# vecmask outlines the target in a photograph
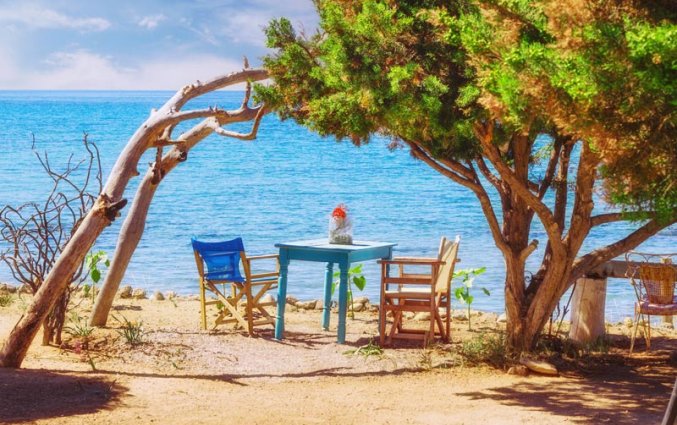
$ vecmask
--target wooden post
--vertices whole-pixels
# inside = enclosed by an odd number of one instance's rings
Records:
[[[587,278],[580,278],[577,281],[573,296],[571,319],[571,326],[569,334],[569,338],[577,343],[584,344],[593,342],[605,334],[605,303],[607,282],[606,278],[599,279]]]

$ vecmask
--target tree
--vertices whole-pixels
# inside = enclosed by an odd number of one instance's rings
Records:
[[[52,182],[51,189],[43,202],[29,202],[18,207],[8,205],[0,209],[0,239],[7,243],[8,247],[5,252],[0,253],[0,260],[6,263],[15,279],[25,285],[33,295],[40,289],[46,277],[72,232],[78,227],[88,209],[92,206],[96,198],[92,191],[100,192],[102,185],[101,171],[98,149],[95,144],[89,142],[86,133],[83,139],[88,158],[74,163],[71,156],[63,171],[58,171],[51,165],[47,154],[42,155],[34,151],[38,161]],[[54,305],[43,324],[43,346],[50,343],[61,344],[61,335],[72,292],[88,277],[81,262],[68,282],[68,287]]]
[[[297,34],[287,19],[273,20],[266,29],[269,47],[277,50],[263,60],[275,85],[257,88],[257,95],[284,119],[291,118],[321,134],[351,139],[356,144],[368,142],[373,134],[382,134],[409,148],[412,155],[476,195],[506,266],[505,294],[508,345],[517,351],[531,350],[562,295],[578,277],[639,244],[676,220],[675,132],[675,20],[668,7],[653,2],[650,7],[628,2],[565,3],[550,1],[429,1],[317,0],[321,30],[312,35]],[[634,229],[612,244],[581,253],[584,240],[595,227],[622,220],[635,220]],[[539,244],[530,238],[536,217],[548,238],[540,268],[529,274],[525,262]],[[616,208],[615,212],[593,213],[597,188],[604,187],[607,201]],[[641,166],[629,160],[641,152]]]
[[[120,230],[114,256],[103,284],[98,294],[89,322],[90,326],[105,326],[117,291],[126,271],[133,254],[141,239],[145,226],[146,218],[153,198],[159,185],[166,175],[185,159],[189,151],[214,131],[223,136],[243,140],[251,140],[255,138],[258,130],[258,125],[265,111],[264,107],[252,108],[248,105],[251,93],[251,82],[248,80],[242,105],[238,110],[229,112],[231,116],[248,117],[255,120],[254,124],[250,132],[245,134],[220,129],[206,122],[199,124],[181,136],[182,145],[180,149],[175,147],[158,160],[159,166],[149,168],[137,190],[135,197]]]
[[[267,76],[266,71],[259,69],[244,69],[244,70],[215,78],[205,82],[198,81],[182,88],[159,109],[153,111],[147,120],[141,125],[130,139],[118,158],[100,194],[64,247],[26,312],[11,332],[0,351],[0,367],[20,367],[30,345],[43,321],[54,304],[67,288],[71,278],[102,231],[116,219],[128,201],[122,196],[130,179],[140,174],[137,170],[141,156],[149,149],[156,149],[156,160],[151,166],[158,183],[161,179],[163,170],[160,166],[163,157],[162,152],[164,147],[171,146],[170,153],[179,162],[187,160],[187,145],[193,138],[214,133],[228,136],[236,133],[224,129],[223,126],[231,123],[255,120],[262,118],[262,106],[234,111],[227,111],[217,107],[202,109],[183,109],[189,101],[210,92],[240,83],[264,80]],[[198,124],[184,133],[175,136],[174,131],[179,123],[201,120]]]

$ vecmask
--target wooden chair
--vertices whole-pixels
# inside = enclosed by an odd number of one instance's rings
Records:
[[[635,281],[635,272],[630,276],[637,298],[635,305],[635,311],[633,331],[631,336],[630,353],[632,353],[640,319],[643,323],[647,351],[650,350],[651,328],[651,315],[672,316],[677,314],[677,299],[674,295],[677,272],[672,264],[643,263],[638,266],[639,283]],[[646,320],[643,319],[646,314]]]
[[[214,323],[214,328],[221,324],[235,323],[235,328],[241,327],[248,330],[249,334],[253,335],[254,327],[269,324],[274,326],[275,319],[264,307],[276,305],[274,301],[262,302],[263,295],[268,291],[277,287],[279,272],[278,254],[251,256],[245,254],[244,246],[241,238],[222,242],[207,242],[199,241],[193,238],[192,243],[199,276],[201,308],[201,324],[203,329],[207,329],[207,305],[217,305],[219,312]],[[276,259],[276,271],[252,274],[252,260]],[[240,261],[244,272],[244,277],[240,272]],[[207,290],[211,293],[211,297],[207,297]],[[230,294],[226,293],[229,286]]]
[[[451,282],[457,257],[460,239],[457,235],[454,243],[442,236],[437,258],[406,258],[402,257],[378,261],[381,265],[381,289],[379,325],[380,344],[383,346],[392,343],[393,338],[412,339],[422,339],[424,348],[438,333],[445,342],[450,340],[451,296]],[[404,312],[428,312],[430,316],[429,329],[410,329],[403,326]],[[405,270],[405,266],[429,267],[429,273],[409,273]],[[388,311],[392,313],[393,319],[390,329],[386,332]],[[399,270],[397,275],[390,275],[392,265],[397,265]],[[444,309],[447,313],[443,322],[440,314],[440,309]]]

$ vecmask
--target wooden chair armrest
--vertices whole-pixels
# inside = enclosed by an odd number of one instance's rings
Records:
[[[265,255],[247,256],[246,259],[249,260],[270,259],[271,259],[280,257],[279,256],[279,254],[263,254]]]
[[[406,265],[442,265],[446,263],[435,258],[426,258],[422,257],[414,258],[403,257],[399,257],[388,260],[378,260],[379,265],[380,264],[399,265],[397,264]]]

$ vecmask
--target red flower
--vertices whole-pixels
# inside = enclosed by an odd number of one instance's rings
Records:
[[[347,209],[345,205],[344,204],[340,204],[333,210],[332,215],[332,217],[341,218],[345,219],[347,215]]]

